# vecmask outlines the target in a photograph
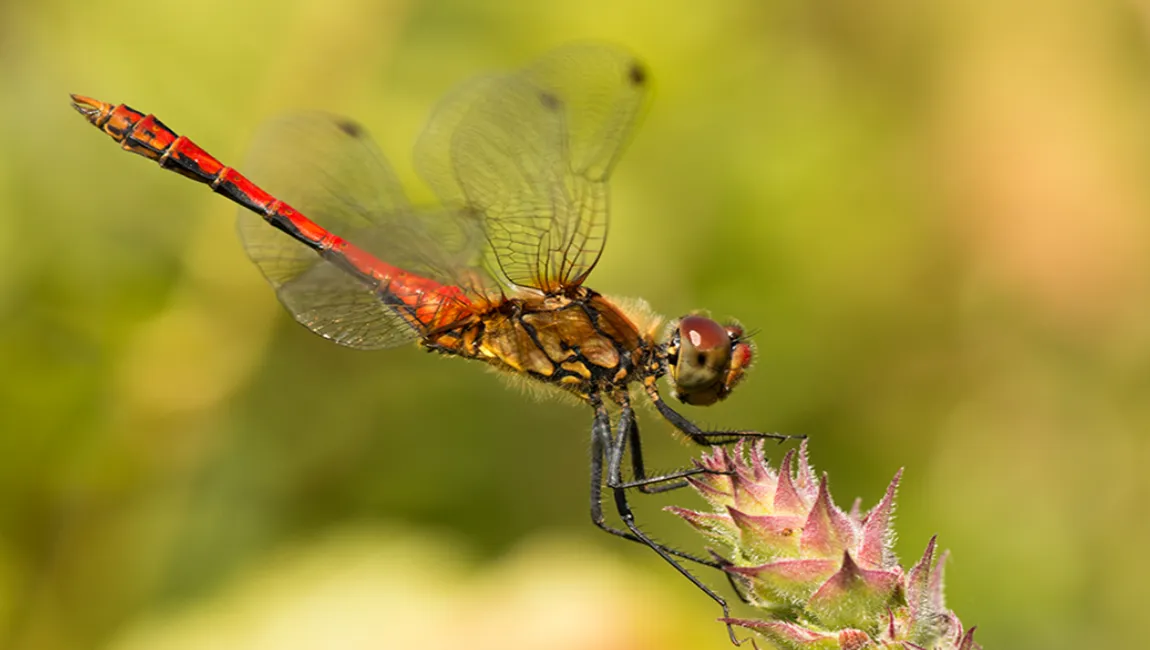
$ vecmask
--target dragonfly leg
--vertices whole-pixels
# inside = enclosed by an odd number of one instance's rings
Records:
[[[597,400],[592,400],[596,413],[592,429],[591,484],[590,512],[593,523],[601,529],[613,535],[652,547],[658,547],[661,553],[665,553],[712,568],[721,568],[721,562],[704,559],[682,551],[657,544],[648,539],[643,539],[629,532],[618,529],[606,523],[602,505],[604,462],[612,445],[609,414]]]
[[[624,435],[623,427],[627,426],[626,433],[630,447],[630,453],[633,477],[632,481],[622,483],[619,487],[628,488],[636,487],[642,492],[648,494],[665,492],[686,486],[687,482],[682,478],[701,473],[712,473],[711,471],[700,467],[688,469],[661,475],[648,477],[645,472],[645,468],[643,460],[637,418],[620,418],[618,436]],[[729,572],[724,569],[733,565],[729,560],[712,550],[711,554],[723,570],[732,589],[743,603],[751,604],[751,600],[746,594],[746,587],[735,574]],[[657,484],[666,481],[661,485]]]
[[[724,621],[730,619],[730,611],[726,600],[700,580],[675,559],[668,549],[655,542],[638,528],[627,498],[627,490],[622,479],[622,460],[628,437],[623,433],[631,428],[630,422],[634,417],[634,412],[630,404],[625,404],[620,415],[619,435],[612,438],[606,412],[601,405],[597,406],[597,423],[601,412],[604,423],[599,432],[605,435],[609,444],[606,452],[608,463],[607,485],[613,491],[617,512],[632,536],[651,548],[680,573],[721,607]],[[733,627],[728,621],[727,626],[729,637],[735,646],[742,645],[735,635]],[[717,568],[722,568],[722,562],[710,563]]]
[[[731,588],[742,602],[749,605],[755,605],[748,593],[750,586],[746,576],[738,576],[734,573],[727,571],[727,568],[735,565],[732,562],[711,549],[711,554],[721,566]]]
[[[710,472],[709,470],[699,467],[689,468],[652,476],[647,475],[643,458],[637,418],[620,418],[618,436],[627,436],[627,442],[630,446],[630,456],[632,472],[632,480],[623,483],[618,486],[626,489],[635,488],[646,494],[652,494],[670,491],[684,487],[688,484],[684,479],[687,477]]]
[[[791,435],[739,430],[718,430],[710,431],[704,430],[673,409],[663,400],[654,383],[654,376],[645,381],[645,387],[649,396],[660,415],[695,443],[704,446],[722,445],[731,444],[746,438],[759,438],[774,439],[780,442],[791,439],[805,439],[806,435]]]

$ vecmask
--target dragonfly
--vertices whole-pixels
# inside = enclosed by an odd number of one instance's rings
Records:
[[[654,475],[645,469],[632,397],[646,395],[660,416],[699,445],[727,444],[748,437],[785,439],[791,436],[745,430],[705,430],[678,412],[663,399],[657,381],[666,376],[672,397],[688,405],[707,406],[725,399],[744,377],[753,359],[753,348],[742,327],[694,311],[663,326],[645,304],[610,299],[583,284],[603,254],[609,223],[609,179],[649,102],[649,72],[632,53],[616,45],[582,43],[555,49],[516,71],[479,77],[453,89],[434,111],[414,149],[415,168],[440,200],[438,206],[412,206],[388,163],[362,125],[342,117],[318,113],[293,114],[273,121],[259,131],[245,170],[273,194],[147,113],[72,94],[73,108],[125,149],[202,184],[239,205],[238,232],[244,248],[293,318],[313,332],[346,347],[370,350],[415,343],[432,352],[484,362],[506,373],[571,396],[591,408],[591,519],[601,529],[651,548],[721,606],[728,619],[728,602],[684,567],[682,559],[721,569],[725,563],[669,548],[651,539],[637,524],[628,498],[629,491],[659,492],[682,487],[702,466]],[[624,528],[608,523],[602,505],[606,488]],[[630,477],[624,477],[624,457],[629,458]]]

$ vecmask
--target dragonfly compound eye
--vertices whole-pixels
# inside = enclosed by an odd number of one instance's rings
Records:
[[[737,340],[728,329],[713,320],[702,316],[694,315],[682,318],[672,342],[674,348],[669,369],[675,397],[686,403],[696,405],[709,405],[725,397],[730,388],[727,384],[733,360],[742,361],[749,349],[745,352],[734,344]]]

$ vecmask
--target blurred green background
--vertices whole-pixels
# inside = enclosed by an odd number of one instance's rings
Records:
[[[898,507],[899,553],[912,562],[935,532],[951,553],[948,602],[988,649],[1140,647],[1150,586],[1150,249],[1150,4],[1142,0],[1017,1],[755,0],[724,2],[269,0],[128,3],[0,0],[0,647],[18,650],[197,648],[726,648],[717,608],[648,551],[597,532],[585,512],[589,412],[569,404],[528,399],[475,364],[437,359],[413,348],[366,354],[331,345],[290,321],[239,246],[230,203],[117,147],[70,110],[69,91],[137,106],[237,165],[259,122],[287,109],[319,108],[356,117],[373,131],[417,200],[431,197],[412,172],[410,149],[430,108],[456,82],[487,70],[513,67],[566,40],[591,37],[623,43],[647,61],[657,88],[653,107],[615,177],[612,240],[589,285],[609,294],[641,296],[666,315],[703,307],[758,329],[758,366],[730,401],[687,414],[709,424],[810,434],[813,460],[841,504],[876,502],[896,468],[906,466]],[[659,506],[698,503],[692,494],[642,500],[643,525],[669,543],[698,549],[698,539]],[[697,454],[648,414],[645,431],[653,465],[672,469]]]

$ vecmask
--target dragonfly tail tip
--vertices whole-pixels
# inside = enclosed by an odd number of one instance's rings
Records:
[[[95,100],[88,97],[76,94],[71,94],[72,106],[76,111],[83,115],[91,121],[95,121],[110,106],[106,103]]]

